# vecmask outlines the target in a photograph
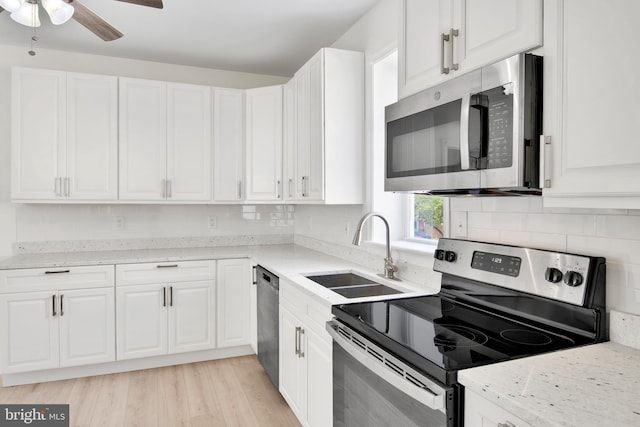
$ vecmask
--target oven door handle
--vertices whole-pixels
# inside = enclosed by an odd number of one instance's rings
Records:
[[[342,325],[338,326],[337,321],[329,321],[326,325],[326,329],[333,339],[335,343],[339,345],[350,355],[356,360],[397,389],[428,407],[446,413],[445,405],[444,404],[446,391],[429,380],[429,388],[426,386],[421,386],[409,380],[395,370],[387,366],[384,361],[392,362],[390,364],[400,370],[403,363],[389,356],[378,348],[372,349],[378,356],[382,356],[382,360],[372,355],[369,352],[345,337],[338,331],[338,327],[348,331],[348,333],[354,334],[354,332]],[[357,338],[359,344],[371,347],[367,340],[359,336]],[[421,376],[413,374],[413,377]],[[415,381],[419,381],[416,377]]]

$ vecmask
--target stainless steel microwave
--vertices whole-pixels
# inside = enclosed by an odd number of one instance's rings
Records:
[[[448,195],[465,194],[540,194],[540,161],[539,138],[542,132],[542,57],[529,54],[520,54],[468,73],[387,106],[385,111],[386,135],[385,191],[394,191]]]

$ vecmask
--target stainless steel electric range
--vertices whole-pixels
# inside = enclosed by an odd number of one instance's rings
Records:
[[[608,325],[605,308],[605,259],[601,258],[518,247],[453,239],[440,239],[435,255],[434,270],[442,272],[441,291],[436,295],[375,302],[346,304],[333,307],[334,320],[327,323],[327,329],[333,338],[334,426],[463,426],[464,388],[456,381],[459,370],[608,340]]]

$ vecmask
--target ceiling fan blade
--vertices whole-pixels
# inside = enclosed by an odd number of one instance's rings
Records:
[[[156,8],[161,9],[163,9],[163,4],[162,0],[118,0],[118,1],[130,3],[138,5]]]
[[[74,0],[70,1],[66,0],[74,7],[74,13],[72,17],[81,24],[105,41],[110,41],[118,39],[124,35],[121,32],[107,22],[82,4]]]

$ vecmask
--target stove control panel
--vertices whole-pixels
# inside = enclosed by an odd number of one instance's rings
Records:
[[[439,240],[438,248],[434,255],[434,270],[445,273],[540,296],[577,305],[584,304],[591,257],[585,256],[519,247],[463,240],[443,238]]]

